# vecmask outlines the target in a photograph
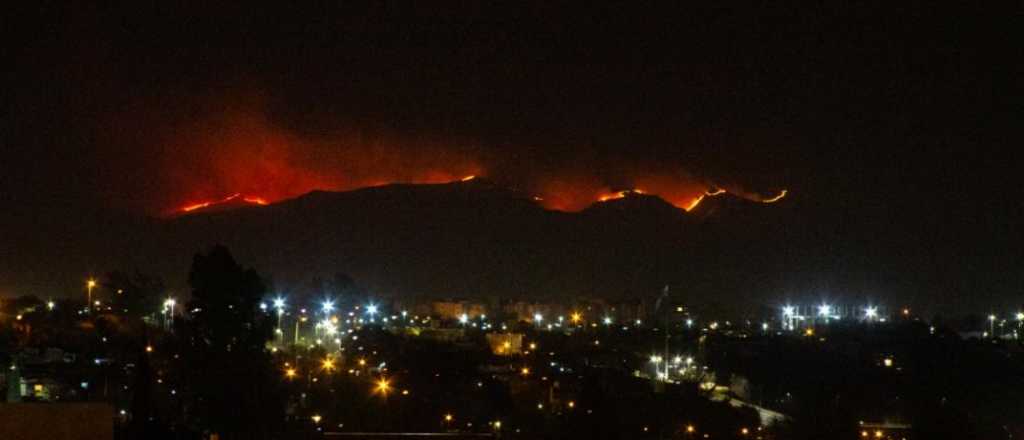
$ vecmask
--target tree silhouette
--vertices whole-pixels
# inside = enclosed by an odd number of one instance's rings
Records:
[[[192,317],[182,326],[186,374],[197,427],[217,433],[224,439],[252,439],[267,438],[277,431],[283,418],[283,399],[279,394],[279,384],[266,345],[271,336],[272,320],[258,311],[258,304],[266,290],[264,282],[254,270],[240,267],[225,247],[217,245],[206,255],[196,255],[189,275],[192,297],[188,305]]]

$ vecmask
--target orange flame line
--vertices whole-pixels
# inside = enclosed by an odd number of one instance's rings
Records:
[[[693,199],[687,206],[683,207],[684,210],[688,212],[691,211],[695,208],[703,201],[706,196],[707,195],[703,194]]]
[[[780,200],[786,196],[789,190],[783,189],[778,195],[772,198],[768,199],[762,200],[762,203],[774,203]]]
[[[180,212],[189,212],[215,205],[225,203],[241,197],[243,201],[262,206],[270,204],[266,199],[259,197],[242,197],[241,193],[236,193],[219,200],[211,200],[188,205],[180,208]]]
[[[610,194],[606,194],[599,197],[598,200],[600,202],[605,202],[611,200],[622,199],[629,195],[634,194],[646,194],[645,190],[639,189],[631,189],[629,190],[625,190]]]

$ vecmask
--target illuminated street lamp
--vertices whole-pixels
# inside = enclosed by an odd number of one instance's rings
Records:
[[[96,288],[97,282],[93,279],[89,279],[87,282],[87,308],[91,311],[93,301],[92,300],[92,291],[95,286]]]
[[[877,307],[874,307],[870,306],[865,309],[865,316],[868,322],[870,322],[874,321],[877,317]]]
[[[990,322],[990,334],[991,334],[993,338],[995,338],[994,325],[996,318],[997,317],[993,314],[989,314],[988,318]]]
[[[469,319],[468,315],[465,313],[463,313],[458,317],[460,324],[464,325],[468,323]]]
[[[282,322],[284,312],[285,304],[285,300],[281,297],[277,297],[273,302],[274,306],[277,311],[278,319],[277,332],[279,336],[279,339],[283,339]]]
[[[176,300],[173,298],[169,298],[164,301],[165,312],[165,316],[169,318],[165,320],[165,324],[169,330],[171,326],[170,324],[173,319],[174,313],[174,307],[176,304]]]
[[[164,305],[168,310],[169,308],[169,313],[173,318],[174,311],[174,307],[176,304],[176,300],[173,298],[169,298],[165,300]]]
[[[612,318],[607,316],[603,318],[603,323],[606,325],[611,325],[612,323]]]
[[[376,386],[376,391],[386,396],[390,389],[390,385],[387,379],[382,377],[377,381]]]
[[[538,313],[535,313],[533,317],[535,323],[539,325],[540,325],[543,320],[543,318],[542,314]]]
[[[48,310],[52,311],[55,307],[55,302],[51,300],[52,301],[48,301],[46,305]]]
[[[333,301],[329,300],[325,300],[322,304],[322,305],[321,309],[325,316],[328,316],[333,311],[335,307]]]
[[[789,330],[793,330],[794,326],[793,320],[795,319],[795,307],[791,306],[792,305],[788,305],[783,307],[783,317],[787,324]]]
[[[828,304],[824,304],[818,307],[818,309],[819,315],[825,318],[826,325],[828,322],[829,318],[831,315],[832,310],[831,306],[827,305]]]

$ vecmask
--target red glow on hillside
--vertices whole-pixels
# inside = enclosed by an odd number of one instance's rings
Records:
[[[134,140],[139,144],[157,143],[161,145],[151,198],[146,200],[148,209],[168,215],[189,212],[231,202],[235,204],[264,205],[299,196],[315,190],[342,191],[392,184],[435,184],[468,182],[485,175],[493,181],[530,195],[537,204],[547,209],[571,212],[580,211],[597,202],[619,199],[631,194],[646,194],[659,197],[680,209],[693,211],[706,197],[722,194],[727,191],[687,172],[680,165],[654,162],[630,157],[609,161],[591,159],[568,163],[555,161],[546,163],[528,155],[522,158],[492,151],[471,141],[402,136],[379,132],[369,134],[355,129],[348,131],[301,132],[271,123],[258,100],[235,105],[213,106],[209,112],[196,112],[196,119],[174,124],[172,130],[144,135],[160,137],[155,141],[144,136]],[[774,197],[768,198],[730,186],[727,192],[750,200],[771,203],[785,197],[785,191]]]
[[[202,209],[225,204],[234,201],[239,201],[250,204],[263,206],[270,204],[266,200],[260,197],[242,196],[239,192],[221,199],[211,200],[187,204],[178,209],[178,212],[183,213],[191,212]]]
[[[599,202],[605,202],[611,200],[621,199],[633,194],[646,194],[644,190],[638,189],[631,189],[608,194],[601,195],[597,200]]]

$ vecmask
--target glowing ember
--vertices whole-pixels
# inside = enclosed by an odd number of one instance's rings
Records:
[[[728,192],[724,189],[720,188],[714,188],[716,189],[704,191],[706,192],[692,199],[693,200],[686,205],[681,208],[688,212],[689,212],[696,208],[706,197],[714,197]]]
[[[688,212],[691,211],[695,208],[702,202],[706,195],[703,194],[695,198],[686,206],[685,206],[681,208]]]
[[[762,200],[762,203],[772,203],[776,202],[785,197],[788,191],[784,189],[776,196],[768,199]]]
[[[206,201],[187,205],[180,208],[179,212],[190,212],[205,208],[212,206],[224,204],[236,200],[240,200],[247,203],[257,205],[268,205],[269,203],[266,199],[259,197],[251,197],[247,196],[243,197],[240,193],[236,193],[222,199]]]
[[[629,195],[634,194],[645,194],[644,190],[637,189],[628,190],[620,191],[615,193],[603,195],[598,198],[598,202],[605,202],[611,200],[622,199]]]
[[[269,202],[262,198],[256,197],[247,197],[242,199],[246,202],[251,203],[259,205],[267,205],[270,203]]]

